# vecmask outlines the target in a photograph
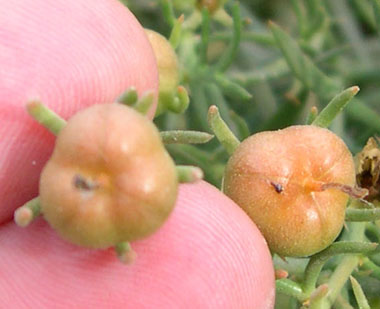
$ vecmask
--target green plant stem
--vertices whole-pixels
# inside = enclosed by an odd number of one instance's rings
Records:
[[[360,268],[360,270],[369,270],[371,271],[370,276],[379,280],[380,280],[380,267],[372,261],[367,257],[363,258]]]
[[[160,0],[160,3],[162,10],[164,18],[171,28],[173,28],[174,25],[176,20],[173,8],[172,1],[170,0]]]
[[[230,110],[230,114],[231,120],[235,123],[237,132],[237,134],[242,140],[245,139],[251,135],[249,127],[247,123],[244,119],[243,117],[242,117],[232,110]]]
[[[353,290],[355,297],[360,309],[370,309],[370,307],[368,303],[368,301],[360,285],[356,279],[352,276],[350,276],[350,279]]]
[[[327,284],[323,284],[319,286],[318,287],[318,288],[314,290],[311,294],[309,299],[310,301],[310,305],[309,307],[310,309],[319,308],[319,307],[323,301],[323,299],[327,294],[329,290]]]
[[[234,82],[227,78],[224,74],[220,74],[216,73],[214,77],[216,82],[225,95],[234,99],[239,100],[248,100],[252,98],[252,95],[245,89],[238,84]]]
[[[265,81],[270,81],[287,75],[290,73],[289,68],[285,60],[280,58],[280,59],[276,60],[264,67],[255,71],[251,72],[246,72],[240,73],[242,72],[232,74],[233,80],[237,82],[246,87],[255,85],[261,83]]]
[[[276,280],[276,292],[280,293],[294,297],[300,301],[302,301],[306,298],[302,290],[302,287],[297,283],[289,279],[286,278],[282,279]]]
[[[210,14],[208,9],[203,7],[202,12],[202,16],[201,33],[200,54],[200,59],[202,63],[207,63],[207,53],[209,41],[210,27]]]
[[[376,30],[377,27],[376,22],[376,12],[374,12],[373,7],[370,2],[374,2],[372,1],[353,0],[352,5],[353,3],[353,8],[360,17],[371,30]]]
[[[135,87],[131,87],[125,91],[116,101],[122,104],[124,104],[128,106],[133,106],[138,100],[138,95],[137,91]]]
[[[378,31],[380,30],[380,0],[371,0],[373,8],[375,18]]]
[[[205,130],[209,130],[207,119],[207,114],[209,103],[206,97],[205,90],[205,85],[198,81],[194,81],[190,86],[190,91],[192,99],[190,107],[190,111],[193,112],[193,118],[197,119],[198,124],[198,128]]]
[[[194,10],[188,18],[187,17],[183,24],[183,28],[189,31],[195,31],[195,30],[201,23],[201,15],[199,11],[197,10],[195,10],[195,12]]]
[[[334,97],[328,104],[318,115],[312,123],[312,125],[327,128],[332,122],[336,117],[351,100],[359,91],[359,86],[354,86],[345,90]]]
[[[348,208],[346,211],[346,215],[345,220],[348,221],[360,222],[361,221],[372,221],[379,220],[380,218],[380,208],[366,209],[365,209]]]
[[[360,255],[350,255],[344,257],[335,269],[328,282],[327,283],[329,286],[330,290],[321,307],[321,309],[325,309],[330,308],[339,294],[342,288],[355,268],[356,268],[360,260]],[[365,223],[348,223],[348,229],[347,238],[351,241],[358,241],[360,242],[364,240]]]
[[[306,31],[307,27],[306,25],[307,23],[306,17],[302,9],[301,1],[299,0],[291,0],[291,3],[297,19],[297,23],[299,32],[301,35],[303,37]]]
[[[357,99],[353,99],[353,102],[347,106],[346,111],[347,115],[352,118],[366,125],[367,127],[372,128],[378,132],[380,132],[380,116],[378,112],[369,107],[363,102],[362,101]]]
[[[339,294],[334,304],[334,309],[355,309],[349,303],[349,302],[340,295]]]
[[[153,91],[147,91],[146,93],[142,95],[142,96],[136,103],[133,107],[134,107],[134,109],[144,115],[146,115],[149,110],[151,107],[154,101],[154,95]]]
[[[231,108],[230,107],[222,92],[223,90],[214,83],[208,83],[205,87],[205,94],[208,101],[209,102],[215,104],[218,108],[223,119],[232,132],[237,133],[236,129],[236,125],[231,116],[230,113]]]
[[[209,108],[208,116],[208,120],[209,124],[213,131],[215,135],[226,150],[231,156],[235,150],[239,146],[240,142],[229,128],[221,117],[219,113],[218,108],[214,105]]]
[[[177,19],[175,19],[174,24],[169,37],[169,41],[174,50],[175,49],[179,46],[182,32],[182,24],[184,20],[184,15],[182,15]]]
[[[340,84],[323,73],[308,57],[304,55],[297,43],[294,39],[273,22],[270,22],[269,25],[278,46],[282,52],[290,68],[294,74],[303,84],[306,88],[315,91],[318,95],[320,97],[325,100],[329,100],[341,89]]]
[[[357,61],[361,62],[362,65],[368,67],[370,64],[370,54],[363,36],[359,31],[360,27],[356,18],[351,10],[350,10],[348,2],[345,0],[336,0],[332,1],[329,1],[328,4],[330,6],[336,20],[338,20],[337,25],[343,35],[350,44],[355,54]]]
[[[232,9],[233,25],[233,35],[232,40],[229,46],[216,65],[216,70],[222,72],[226,71],[231,64],[238,50],[239,44],[240,44],[242,28],[241,30],[242,23],[241,22],[240,10],[239,3],[235,2]]]
[[[42,103],[38,101],[31,101],[26,104],[26,108],[29,114],[38,122],[50,131],[55,135],[58,135],[62,128],[66,125],[66,121]]]
[[[178,165],[176,166],[178,178],[179,183],[192,183],[201,180],[203,177],[203,171],[198,167],[192,166],[188,166]]]
[[[219,169],[216,169],[216,165],[209,165],[210,158],[210,154],[207,152],[199,149],[192,145],[184,144],[179,144],[177,145],[167,145],[166,147],[171,155],[178,161],[182,164],[188,164],[198,166],[202,169],[206,176],[209,181],[218,187],[220,184],[220,180],[223,174],[223,171],[219,172]]]
[[[233,20],[229,14],[228,14],[224,8],[221,7],[213,13],[213,18],[218,22],[225,27],[230,28],[231,28],[233,24]],[[226,2],[224,0],[222,1]]]
[[[181,130],[174,130],[172,131],[162,131],[160,132],[161,138],[164,144],[198,144],[205,143],[211,140],[214,136],[205,132]]]
[[[275,41],[272,35],[268,33],[264,32],[247,31],[243,31],[241,35],[241,40],[244,41],[249,41],[253,42],[267,46],[273,46],[275,45]],[[232,36],[229,32],[216,32],[211,36],[210,37],[210,41],[226,41],[231,40]]]
[[[376,237],[378,243],[379,241],[380,243],[380,230],[378,226],[374,223],[372,222],[368,222],[366,225],[366,233],[370,233],[373,237]]]
[[[330,257],[340,254],[346,254],[367,253],[372,251],[376,249],[377,244],[373,243],[369,243],[352,241],[339,241],[341,242],[336,242],[324,250],[311,257],[305,271],[305,275],[303,283],[303,290],[305,295],[309,296],[315,288],[316,283],[323,266]]]
[[[176,92],[178,100],[178,103],[173,105],[171,108],[171,110],[177,113],[182,113],[188,108],[190,100],[188,93],[185,87],[184,87],[180,85],[180,86],[177,87],[177,92]]]

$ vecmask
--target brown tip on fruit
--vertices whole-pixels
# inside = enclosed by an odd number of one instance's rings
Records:
[[[329,288],[327,284],[322,284],[315,289],[310,296],[310,301],[311,301],[323,298],[329,292]]]
[[[357,86],[354,86],[350,88],[353,94],[356,95],[360,90],[361,89]]]
[[[204,175],[204,174],[201,168],[198,167],[194,167],[192,171],[192,181],[190,182],[196,182],[202,179],[203,179]]]
[[[178,19],[178,22],[182,24],[184,21],[184,14],[181,14]]]
[[[21,227],[25,227],[29,225],[33,220],[33,213],[31,209],[27,207],[21,207],[17,209],[14,214],[14,220],[17,225]]]
[[[318,112],[318,108],[316,106],[312,106],[310,111],[311,113],[316,115]]]
[[[26,106],[26,110],[27,110],[29,114],[32,114],[34,110],[38,108],[41,104],[38,100],[31,100],[33,101],[28,101],[25,106]]]
[[[216,105],[212,105],[209,107],[208,114],[209,116],[213,116],[217,114],[218,114],[219,111]]]
[[[282,269],[276,269],[275,272],[275,276],[276,280],[281,279],[287,278],[289,274],[288,273],[286,270]]]
[[[219,111],[216,105],[211,105],[209,108],[207,117],[208,121],[212,128],[212,123],[215,118],[219,113]]]

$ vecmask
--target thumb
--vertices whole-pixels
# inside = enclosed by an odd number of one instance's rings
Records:
[[[204,182],[191,185],[181,185],[178,199],[173,213],[163,227],[151,237],[131,244],[138,256],[134,264],[126,266],[117,261],[113,250],[88,250],[68,244],[57,237],[55,232],[42,220],[38,220],[25,230],[18,228],[13,223],[9,223],[0,228],[0,242],[2,246],[0,253],[0,286],[1,304],[21,308],[122,308],[139,309],[145,308],[246,309],[269,309],[274,307],[274,273],[270,253],[262,236],[256,227],[248,217],[237,205],[215,188]]]
[[[13,210],[37,194],[38,179],[41,169],[51,152],[54,141],[53,136],[29,118],[24,109],[25,102],[32,99],[40,99],[52,109],[65,118],[89,104],[111,102],[130,86],[135,86],[140,94],[147,90],[154,90],[157,94],[158,76],[153,52],[141,26],[132,14],[116,0],[0,0],[0,124],[0,202],[0,224],[11,217]]]

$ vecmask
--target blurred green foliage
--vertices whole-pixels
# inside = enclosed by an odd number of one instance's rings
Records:
[[[341,116],[336,119],[330,128],[343,138],[353,152],[359,152],[368,138],[380,133],[380,96],[377,85],[380,81],[380,43],[377,19],[376,0],[345,0],[323,1],[319,0],[261,1],[240,1],[240,17],[238,33],[234,33],[233,20],[234,1],[226,1],[224,13],[204,14],[196,8],[195,1],[123,0],[125,4],[131,9],[143,25],[170,37],[172,19],[184,14],[185,20],[177,50],[181,65],[182,84],[189,90],[191,102],[189,110],[182,116],[167,114],[157,118],[156,122],[162,130],[184,128],[209,131],[206,117],[209,105],[214,104],[218,106],[224,119],[240,139],[247,137],[247,127],[251,133],[266,130],[271,130],[305,122],[311,107],[316,106],[320,111],[334,95],[351,86],[358,85],[361,91]],[[221,179],[220,167],[229,158],[221,153],[218,143],[214,141],[207,145],[193,146],[183,151],[193,150],[196,158],[202,150],[218,159],[209,162],[205,173],[208,180],[218,186]],[[194,161],[176,153],[175,157],[179,163],[190,163]],[[274,21],[277,26],[269,28],[268,20]],[[165,12],[165,2],[171,5]]]

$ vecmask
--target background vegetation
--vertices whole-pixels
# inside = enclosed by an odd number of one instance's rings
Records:
[[[123,0],[145,27],[153,29],[170,38],[177,51],[181,67],[181,84],[187,88],[190,95],[190,105],[187,111],[180,115],[168,112],[157,117],[155,121],[161,130],[178,129],[190,129],[210,131],[207,121],[207,110],[212,103],[218,106],[223,118],[241,140],[255,132],[278,129],[295,124],[304,124],[314,105],[320,111],[336,95],[347,88],[356,85],[361,89],[359,93],[333,122],[330,129],[343,138],[352,152],[357,153],[363,148],[369,137],[380,134],[380,0],[306,0],[270,1],[260,0],[222,1],[220,9],[215,11],[201,10],[195,1],[187,0],[160,1],[146,0]],[[364,292],[372,308],[380,308],[380,253],[367,255],[364,250],[357,249],[360,255],[335,255],[342,252],[335,248],[319,276],[317,285],[328,282],[335,295],[318,308],[353,308],[366,306],[366,300],[360,297],[360,290]],[[169,150],[178,163],[199,165],[204,171],[207,180],[220,187],[223,171],[228,155],[216,140],[215,140],[202,146],[182,145],[169,146]],[[349,223],[339,240],[379,242],[380,232],[377,223]],[[310,259],[287,259],[287,263],[274,256],[276,268],[286,270],[294,283],[302,282],[307,272],[305,268]],[[293,289],[278,285],[277,308],[296,308],[309,305],[297,292],[297,284]],[[326,293],[322,288],[312,291],[324,299]],[[351,272],[361,285],[346,280]],[[184,13],[184,21],[181,26],[177,18]],[[268,25],[269,19],[275,24]]]

